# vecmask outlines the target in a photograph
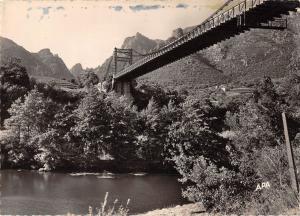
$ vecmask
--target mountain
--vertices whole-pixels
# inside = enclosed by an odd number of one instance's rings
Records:
[[[178,61],[161,68],[138,79],[138,80],[143,81],[150,81],[162,84],[164,86],[184,86],[188,85],[197,88],[201,88],[204,86],[201,84],[209,84],[216,83],[216,79],[219,83],[220,82],[227,79],[223,72],[216,68],[216,66],[211,64],[209,60],[205,58],[202,54],[198,53],[188,57],[183,60]],[[171,36],[166,41],[160,40],[152,40],[138,33],[134,37],[129,37],[125,39],[121,48],[125,48],[127,49],[131,48],[138,52],[142,54],[148,53],[158,49],[166,44],[171,42],[194,28],[190,27],[185,29],[178,28],[173,31]],[[114,65],[112,61],[112,57],[110,57],[100,66],[95,70],[100,79],[103,79],[108,69],[108,74],[112,74],[114,69]],[[124,68],[127,65],[119,63],[118,66],[118,71]],[[194,83],[199,80],[205,80],[205,82],[201,82],[195,87]],[[133,60],[135,63],[139,58],[135,57]],[[184,75],[184,78],[181,77]]]
[[[150,39],[138,32],[135,36],[126,38],[123,43],[122,47],[120,48],[125,49],[129,49],[129,48],[133,49],[138,52],[144,54],[153,49],[161,42],[164,42],[161,40],[152,40]]]
[[[140,54],[144,54],[149,52],[152,50],[156,49],[159,45],[164,43],[164,41],[162,40],[153,40],[148,38],[140,33],[136,33],[136,35],[131,37],[127,37],[124,41],[122,46],[120,47],[123,49],[127,49],[131,48],[138,52],[132,53],[135,55],[133,59],[133,63],[141,58],[136,55]],[[107,73],[111,75],[112,75],[115,69],[112,60],[112,56],[111,56],[101,65],[95,69],[94,70],[100,79],[100,80],[104,78],[104,77]],[[118,71],[124,68],[127,65],[124,63],[119,63],[118,66]]]
[[[224,41],[204,50],[198,52],[180,60],[156,70],[137,79],[141,81],[152,82],[158,83],[166,87],[174,88],[175,87],[184,87],[193,91],[208,86],[233,82],[243,84],[244,81],[251,81],[266,75],[275,78],[279,78],[284,76],[291,71],[300,70],[300,13],[293,13],[288,16],[288,29],[282,31],[278,30],[254,29]],[[159,40],[152,40],[140,34],[125,39],[122,48],[133,48],[142,53],[150,52],[172,41],[194,28],[190,27],[185,29],[177,29],[173,31],[171,37],[165,41]],[[104,64],[98,67],[96,71],[101,78],[108,67],[109,58]]]
[[[139,80],[158,83],[164,86],[172,88],[177,87],[184,87],[193,91],[208,86],[220,84],[233,83],[240,85],[249,81],[253,81],[266,75],[275,78],[279,78],[283,77],[291,71],[300,71],[300,13],[294,14],[288,16],[288,29],[281,31],[277,30],[255,29],[234,37],[201,51],[180,60],[143,76],[139,78]]]
[[[38,52],[39,53],[34,53],[33,55],[42,62],[50,68],[52,72],[51,77],[60,78],[64,78],[68,80],[74,79],[74,77],[66,66],[64,62],[57,54],[55,55],[47,48],[48,49],[43,49]]]
[[[40,77],[50,77],[59,79],[63,79],[70,80],[74,78],[73,76],[67,68],[65,64],[62,59],[57,56],[52,54],[49,49],[44,49],[37,53],[32,53],[28,51],[11,40],[0,36],[0,57],[1,55],[0,61],[2,62],[6,61],[10,58],[17,58],[21,60],[21,64],[27,69],[29,76]]]
[[[78,80],[80,78],[81,74],[85,73],[86,71],[83,69],[81,64],[79,63],[75,64],[70,70],[71,74]]]

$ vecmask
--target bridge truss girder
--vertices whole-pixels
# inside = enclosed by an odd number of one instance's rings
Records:
[[[132,65],[129,69],[125,69],[114,77],[118,80],[130,80],[145,74],[156,69],[185,57],[198,51],[206,48],[249,30],[252,28],[279,29],[283,29],[287,27],[287,23],[285,19],[282,18],[282,15],[287,15],[291,11],[296,11],[296,8],[299,7],[299,1],[264,1],[252,0],[252,3],[257,2],[264,2],[259,5],[243,11],[244,13],[235,14],[235,11],[231,12],[229,10],[221,16],[222,14],[200,26],[182,38],[168,45],[159,52],[151,56],[151,55]],[[242,7],[238,10],[243,10]]]

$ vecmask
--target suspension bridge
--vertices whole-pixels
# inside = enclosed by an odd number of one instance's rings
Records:
[[[130,84],[133,79],[148,73],[173,62],[218,43],[240,34],[253,28],[283,30],[287,28],[288,23],[285,15],[289,15],[289,12],[296,12],[300,4],[299,0],[228,0],[214,13],[203,22],[197,26],[191,31],[170,43],[152,52],[144,54],[137,53],[131,49],[115,49],[113,57],[108,67],[113,63],[114,64],[113,85],[115,91],[128,97],[132,97]],[[128,65],[118,72],[118,64],[120,61]],[[133,63],[133,57],[139,56],[139,60]]]

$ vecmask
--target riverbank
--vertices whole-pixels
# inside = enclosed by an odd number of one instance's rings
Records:
[[[60,165],[51,170],[44,168],[37,164],[31,164],[21,163],[17,165],[8,160],[8,153],[5,149],[3,145],[6,145],[2,141],[5,137],[9,135],[9,130],[0,130],[0,145],[2,145],[1,160],[1,169],[12,169],[19,170],[17,169],[32,170],[48,171],[59,172],[106,172],[106,171],[114,173],[140,173],[165,174],[178,174],[172,164],[157,160],[143,160],[139,159],[127,160],[105,160],[91,161],[86,164],[78,164],[78,161],[65,161]]]
[[[204,207],[200,204],[197,204],[193,203],[191,204],[180,205],[173,207],[160,209],[151,211],[141,214],[133,215],[136,216],[184,216],[182,215],[186,216],[193,215],[193,216],[206,215]]]
[[[45,172],[49,172],[72,173],[102,173],[109,172],[118,174],[135,173],[163,174],[169,174],[178,175],[175,169],[170,165],[166,165],[158,161],[152,161],[134,160],[128,161],[106,160],[98,161],[94,163],[89,164],[89,166],[84,167],[73,164],[67,164],[64,166],[58,167],[53,170],[46,170],[37,166],[15,166],[10,163],[7,159],[7,154],[3,153],[1,156],[2,164],[2,169],[27,170],[33,170]]]
[[[132,215],[135,216],[184,216],[204,216],[213,215],[208,213],[206,213],[204,208],[201,204],[197,204],[193,203],[191,204],[179,205],[174,207],[166,208],[155,210],[140,214]],[[300,215],[300,209],[298,208],[288,209],[285,213],[281,214],[283,215]],[[213,214],[214,215],[224,215],[220,213],[218,214]]]

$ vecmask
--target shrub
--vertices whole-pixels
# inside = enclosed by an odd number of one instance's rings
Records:
[[[253,212],[253,205],[255,209],[254,214],[284,213],[286,209],[297,206],[297,197],[290,188],[287,158],[284,141],[281,115],[282,111],[291,109],[296,103],[286,103],[285,98],[277,92],[275,86],[270,79],[266,78],[256,86],[254,97],[248,99],[245,104],[238,102],[238,106],[231,104],[226,115],[216,115],[224,112],[215,111],[220,108],[212,105],[204,100],[196,102],[187,102],[183,104],[183,115],[181,119],[171,125],[168,139],[171,153],[177,169],[182,176],[181,180],[184,184],[183,195],[193,202],[202,202],[209,212],[236,213]],[[299,120],[295,112],[287,115],[290,123],[291,141],[299,130]],[[272,185],[270,190],[256,190],[256,185],[264,182],[268,182]],[[216,127],[214,123],[215,119],[219,121],[217,125],[223,125],[223,127]],[[299,152],[297,148],[294,156],[299,157]]]
[[[183,195],[192,201],[202,203],[208,211],[216,211],[231,212],[239,209],[240,198],[244,196],[246,190],[249,186],[248,182],[244,181],[242,175],[236,171],[236,167],[230,160],[234,153],[228,140],[220,136],[218,132],[219,128],[212,122],[217,119],[216,114],[221,114],[212,110],[216,109],[209,101],[191,100],[183,104],[184,113],[179,121],[173,123],[169,128],[168,141],[169,150],[171,155],[171,160],[175,163],[175,167],[182,176],[181,182],[186,186],[183,191]]]
[[[0,96],[1,94],[0,102],[1,106],[0,113],[0,128],[3,126],[4,120],[10,117],[8,110],[14,101],[19,98],[24,96],[29,90],[30,86],[29,77],[27,73],[26,68],[20,65],[20,61],[17,59],[9,59],[8,62],[2,63],[0,65]]]

